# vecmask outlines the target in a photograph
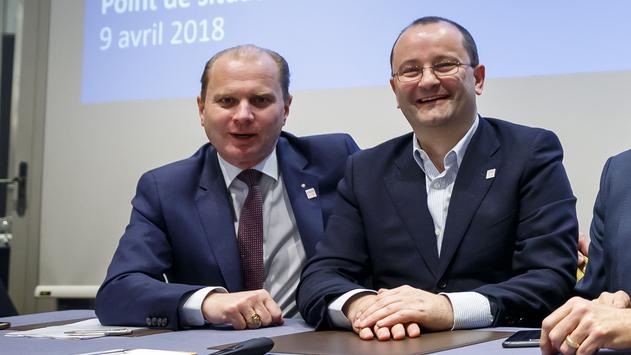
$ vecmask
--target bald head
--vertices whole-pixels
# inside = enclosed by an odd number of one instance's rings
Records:
[[[391,68],[393,63],[394,50],[400,38],[405,32],[413,27],[442,22],[454,26],[461,34],[463,38],[463,46],[469,56],[470,64],[475,67],[479,64],[479,58],[476,44],[472,36],[468,30],[456,22],[446,18],[435,16],[425,16],[417,19],[403,29],[399,34],[392,47],[390,55],[390,62]]]

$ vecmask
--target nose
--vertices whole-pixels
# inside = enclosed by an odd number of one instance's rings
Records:
[[[426,68],[423,72],[421,77],[418,82],[418,87],[422,87],[426,88],[435,86],[440,84],[440,81],[438,77],[434,74],[433,70]]]
[[[242,100],[236,108],[233,118],[235,120],[244,122],[253,120],[254,117],[251,105],[250,104],[247,100]]]

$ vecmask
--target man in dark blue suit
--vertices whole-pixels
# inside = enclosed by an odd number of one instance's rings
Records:
[[[419,336],[422,329],[432,331],[497,325],[520,326],[538,325],[545,316],[568,298],[574,285],[576,268],[577,224],[574,197],[562,163],[563,154],[559,139],[551,132],[478,116],[475,96],[482,93],[486,68],[479,62],[475,42],[468,31],[453,21],[427,16],[416,21],[402,31],[391,52],[392,78],[390,82],[400,108],[414,131],[352,156],[348,161],[345,174],[338,187],[339,197],[322,241],[303,272],[297,298],[301,313],[307,322],[320,328],[350,327],[364,339],[396,339]]]
[[[631,149],[608,159],[602,171],[599,191],[596,199],[590,232],[589,259],[585,275],[576,286],[576,292],[580,297],[573,298],[543,321],[542,348],[544,354],[555,354],[559,351],[567,355],[578,352],[590,354],[601,348],[631,349],[631,302],[629,296],[631,292],[631,259],[629,255],[631,248]]]
[[[338,134],[298,137],[282,131],[292,102],[289,93],[289,67],[284,59],[274,51],[247,45],[222,51],[209,60],[202,75],[202,91],[197,100],[200,118],[210,143],[202,146],[192,157],[146,172],[139,181],[129,224],[120,242],[96,299],[96,313],[102,323],[177,328],[209,324],[229,324],[236,329],[282,324],[283,316],[291,317],[297,314],[295,292],[302,266],[314,252],[332,208],[336,185],[342,175],[346,158],[358,149],[351,136]]]

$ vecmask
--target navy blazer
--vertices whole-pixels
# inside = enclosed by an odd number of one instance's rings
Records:
[[[549,131],[512,124],[504,121],[481,117],[476,131],[463,158],[452,192],[440,256],[438,256],[433,221],[428,209],[424,174],[413,158],[412,133],[405,135],[354,155],[348,161],[344,177],[338,186],[339,197],[322,241],[317,247],[316,255],[305,267],[298,290],[297,301],[302,315],[309,324],[323,328],[331,327],[325,308],[332,300],[348,291],[361,287],[373,289],[392,288],[407,284],[433,293],[444,292],[475,291],[489,298],[495,325],[528,326],[540,325],[542,318],[563,303],[570,295],[575,283],[577,235],[576,202],[562,163],[562,148],[556,136]],[[495,174],[486,173],[494,168]]]
[[[147,172],[140,178],[129,223],[110,264],[106,277],[96,296],[96,313],[102,324],[111,324],[165,327],[175,329],[179,327],[178,307],[183,298],[193,292],[206,286],[224,286],[229,292],[244,291],[230,198],[217,158],[217,151],[209,144],[205,144],[192,157]],[[335,187],[342,176],[346,158],[359,148],[347,134],[333,134],[298,138],[283,131],[277,143],[277,151],[279,166],[307,257],[314,255],[315,245],[323,236],[324,227],[334,205]],[[304,190],[314,188],[318,198],[308,199]],[[164,283],[164,274],[170,283]]]
[[[576,288],[577,293],[583,297],[591,299],[598,297],[602,291],[614,292],[621,290],[631,294],[631,259],[628,254],[631,247],[631,149],[608,159],[602,172],[599,191],[595,203],[590,233],[589,260],[584,278],[579,281]]]

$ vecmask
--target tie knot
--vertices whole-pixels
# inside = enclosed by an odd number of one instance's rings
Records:
[[[262,176],[261,172],[254,169],[247,169],[243,171],[237,176],[238,179],[242,181],[248,185],[248,187],[257,186]]]

